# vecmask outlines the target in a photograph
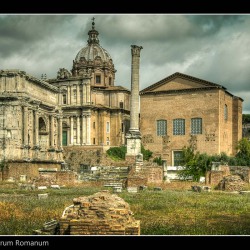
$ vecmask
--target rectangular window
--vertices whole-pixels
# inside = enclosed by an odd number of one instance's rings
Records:
[[[167,129],[167,121],[165,120],[157,120],[157,136],[162,136],[166,135]]]
[[[75,88],[73,91],[73,96],[76,101],[77,96],[77,92]]]
[[[93,138],[93,145],[95,145],[95,138]]]
[[[202,118],[191,118],[191,134],[202,134]]]
[[[95,122],[93,122],[93,129],[95,129]]]
[[[67,131],[63,131],[62,138],[63,141],[62,142],[63,146],[67,146]]]
[[[109,77],[109,85],[113,84],[112,83],[112,79],[113,78]]]
[[[106,144],[109,145],[110,145],[109,137],[107,137]]]
[[[182,151],[174,151],[173,154],[174,160],[173,158],[174,166],[181,166],[182,164]]]
[[[110,131],[110,123],[108,121],[106,124],[106,132],[109,133]]]
[[[120,108],[123,109],[123,103],[122,100],[119,104]]]
[[[101,82],[101,76],[100,75],[96,75],[96,84],[100,84]]]
[[[185,135],[185,120],[183,119],[174,119],[173,122],[173,135]]]
[[[63,98],[62,96],[63,100],[63,104],[67,104],[67,98],[66,94],[63,94]]]

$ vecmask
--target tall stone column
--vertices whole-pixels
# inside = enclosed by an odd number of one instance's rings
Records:
[[[51,114],[50,116],[50,146],[53,147],[54,147],[54,118]]]
[[[87,116],[87,125],[86,126],[87,128],[86,135],[87,133],[86,144],[89,145],[91,144],[90,139],[91,132],[90,129],[91,117],[89,113]]]
[[[82,115],[82,145],[86,145],[86,120],[85,115]]]
[[[28,145],[28,107],[24,106],[23,109],[23,143],[24,145]]]
[[[131,88],[130,109],[130,128],[128,134],[126,135],[127,141],[127,152],[126,156],[132,157],[136,157],[137,155],[141,154],[141,134],[139,130],[139,76],[140,56],[140,52],[142,48],[141,46],[131,45],[132,62],[131,67]]]
[[[72,115],[70,118],[70,145],[73,145],[74,143],[74,127],[73,129],[74,123]]]
[[[81,117],[77,116],[77,142],[76,140],[77,145],[80,145],[80,118]]]

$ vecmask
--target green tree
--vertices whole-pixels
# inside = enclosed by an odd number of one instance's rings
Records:
[[[193,181],[199,181],[200,177],[205,175],[206,171],[211,169],[211,157],[210,157],[206,154],[201,154],[198,152],[195,153],[194,149],[191,147],[184,147],[182,153],[182,165],[184,169],[179,171],[178,175],[183,179],[187,179],[191,177]]]
[[[238,151],[236,155],[237,161],[239,166],[240,165],[249,166],[250,164],[250,141],[246,138],[242,138],[238,143],[236,148]]]

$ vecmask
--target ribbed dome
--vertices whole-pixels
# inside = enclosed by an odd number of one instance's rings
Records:
[[[98,57],[100,57],[103,62],[108,62],[112,59],[108,52],[99,45],[99,40],[98,35],[99,35],[98,31],[95,30],[95,24],[93,20],[92,25],[92,31],[91,29],[88,33],[89,37],[88,41],[88,45],[80,50],[77,55],[75,59],[75,62],[80,62],[81,58],[85,58],[86,61],[93,61]]]
[[[113,60],[112,59],[108,52],[98,44],[96,43],[94,43],[89,44],[85,47],[80,50],[76,56],[75,61],[78,62],[79,62],[81,58],[85,58],[86,61],[93,61],[97,58],[95,57],[99,57],[101,58],[103,62],[109,62],[109,60]]]

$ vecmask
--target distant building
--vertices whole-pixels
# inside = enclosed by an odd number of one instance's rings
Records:
[[[180,73],[175,73],[156,83],[151,85],[140,92],[140,130],[142,134],[142,142],[146,149],[153,151],[156,156],[160,156],[167,161],[167,166],[179,166],[181,151],[184,146],[191,146],[201,153],[214,154],[219,154],[224,152],[228,155],[234,155],[236,152],[236,144],[242,137],[242,99],[233,95],[226,90],[226,88],[220,85]]]

